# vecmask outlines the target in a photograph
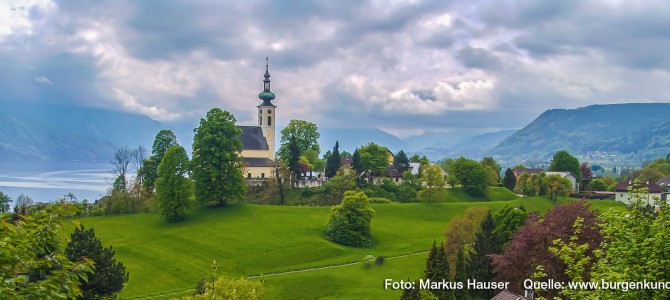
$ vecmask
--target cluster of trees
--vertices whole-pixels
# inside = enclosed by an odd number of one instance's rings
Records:
[[[525,196],[543,196],[547,195],[552,201],[556,201],[558,196],[566,196],[572,189],[572,183],[568,179],[556,174],[549,175],[547,176],[545,172],[530,175],[526,172],[523,172],[516,183],[514,191],[522,194]]]
[[[2,250],[0,253],[0,287],[3,297],[15,299],[106,299],[113,298],[122,289],[129,276],[123,264],[113,259],[114,251],[112,247],[104,248],[92,229],[78,228],[72,233],[67,244],[62,233],[65,217],[76,214],[76,208],[69,204],[60,203],[48,205],[30,215],[17,214],[11,215],[5,214],[0,221],[0,236],[2,236]]]
[[[528,214],[523,207],[515,207],[507,206],[493,214],[488,209],[477,207],[466,210],[464,214],[451,220],[445,233],[446,242],[437,247],[435,241],[427,259],[424,278],[434,281],[463,282],[463,288],[429,290],[429,295],[422,295],[421,299],[432,296],[438,299],[456,299],[477,298],[490,299],[495,291],[491,289],[467,289],[467,279],[474,279],[480,282],[488,282],[493,281],[494,277],[491,255],[502,253],[503,249],[507,246],[513,233],[524,224]],[[405,290],[401,299],[417,299],[418,291]]]

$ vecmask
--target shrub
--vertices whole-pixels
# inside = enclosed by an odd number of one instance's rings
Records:
[[[392,201],[388,199],[379,197],[375,197],[371,198],[368,198],[369,203],[384,203],[384,204],[388,203],[392,203]]]
[[[369,205],[368,199],[364,192],[348,191],[344,193],[344,198],[341,204],[333,207],[327,227],[324,235],[330,240],[336,243],[348,246],[357,247],[371,247],[372,241],[370,234],[370,224],[375,212]]]

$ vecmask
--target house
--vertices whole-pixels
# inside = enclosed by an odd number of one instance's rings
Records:
[[[626,181],[620,182],[615,186],[615,200],[628,204],[630,204],[636,199],[632,199],[628,189],[635,184],[631,181]],[[648,188],[649,194],[645,197],[638,199],[646,204],[654,204],[654,198],[661,199],[663,190],[659,185],[653,182],[639,183],[639,188]]]
[[[417,175],[419,174],[420,164],[421,163],[417,163],[411,162],[409,164],[409,169],[412,175]]]
[[[573,189],[574,192],[577,193],[579,192],[579,184],[577,180],[577,177],[573,174],[570,172],[564,171],[562,172],[546,172],[546,176],[553,175],[558,175],[564,178],[566,178],[571,182]]]
[[[656,181],[656,184],[660,186],[664,192],[670,192],[670,177],[663,177]]]
[[[504,290],[494,296],[491,300],[531,300],[534,298],[533,295],[533,291],[531,290],[526,290],[525,294],[527,294],[524,296],[518,295],[507,290]]]
[[[545,171],[541,169],[523,168],[514,168],[513,171],[514,175],[518,181],[520,176],[524,173],[528,173],[530,175],[539,174]]]
[[[275,158],[275,126],[276,120],[275,115],[277,107],[272,102],[275,98],[275,94],[271,92],[271,84],[267,57],[266,60],[266,71],[264,75],[264,90],[258,96],[262,103],[257,106],[258,112],[258,126],[238,126],[242,132],[240,137],[243,147],[241,155],[244,159],[245,165],[244,175],[245,173],[248,180],[263,179],[273,177],[273,170],[277,165]]]
[[[390,179],[397,184],[401,184],[403,179],[403,174],[397,169],[392,166],[388,166],[384,173],[384,176]]]

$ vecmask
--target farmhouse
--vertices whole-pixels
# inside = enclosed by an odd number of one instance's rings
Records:
[[[570,172],[565,171],[561,172],[553,172],[549,171],[551,172],[546,172],[546,175],[559,175],[564,178],[566,178],[571,182],[573,189],[575,193],[579,192],[579,184],[577,181],[577,177],[573,174]]]
[[[538,174],[539,174],[545,171],[541,169],[523,168],[514,168],[513,171],[514,175],[518,181],[520,176],[524,173],[528,173],[529,175]]]
[[[278,165],[275,160],[275,125],[276,121],[275,116],[277,106],[271,102],[275,99],[275,95],[271,90],[269,68],[266,57],[266,71],[264,75],[264,89],[258,96],[262,103],[257,106],[258,112],[258,126],[238,126],[242,131],[240,138],[243,146],[243,150],[241,154],[245,162],[245,173],[248,180],[255,179],[264,179],[272,176],[274,167]]]
[[[631,181],[626,181],[620,182],[615,186],[615,200],[628,204],[632,203],[636,199],[631,199],[631,196],[628,190],[634,183]],[[639,200],[646,204],[654,205],[654,198],[661,199],[662,193],[662,188],[654,182],[647,182],[645,183],[640,183],[638,187],[641,188],[648,188],[649,194],[645,197]]]

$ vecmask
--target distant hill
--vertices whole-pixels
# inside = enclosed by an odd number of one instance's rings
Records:
[[[513,130],[506,130],[495,132],[480,134],[469,138],[465,140],[450,146],[446,145],[439,147],[430,147],[421,149],[415,152],[421,155],[426,155],[429,159],[434,161],[446,158],[456,158],[462,156],[474,159],[479,159],[485,156],[489,150],[497,145],[502,141],[518,130],[515,129]]]
[[[339,141],[340,151],[344,150],[352,152],[357,148],[371,142],[379,144],[388,148],[395,153],[400,150],[407,151],[408,147],[407,143],[396,136],[376,128],[319,128],[319,132],[321,136],[318,141],[320,145],[322,154],[332,149],[336,141]],[[278,135],[276,143],[280,143],[279,139],[280,135]]]
[[[129,146],[134,147],[140,145],[149,148],[157,132],[164,127],[161,123],[144,116],[106,110],[87,108],[64,107],[52,105],[33,105],[24,103],[20,105],[4,103],[0,107],[0,160],[8,161],[25,160],[41,160],[64,161],[80,160],[89,161],[101,160],[105,161],[110,160],[114,152],[121,146]]]
[[[557,109],[547,110],[529,124],[510,136],[487,153],[505,158],[513,158],[517,160],[548,160],[557,151],[562,149],[577,155],[592,151],[603,151],[612,153],[631,154],[642,160],[665,156],[670,150],[670,104],[660,103],[639,103],[629,104],[594,105],[576,109]]]

